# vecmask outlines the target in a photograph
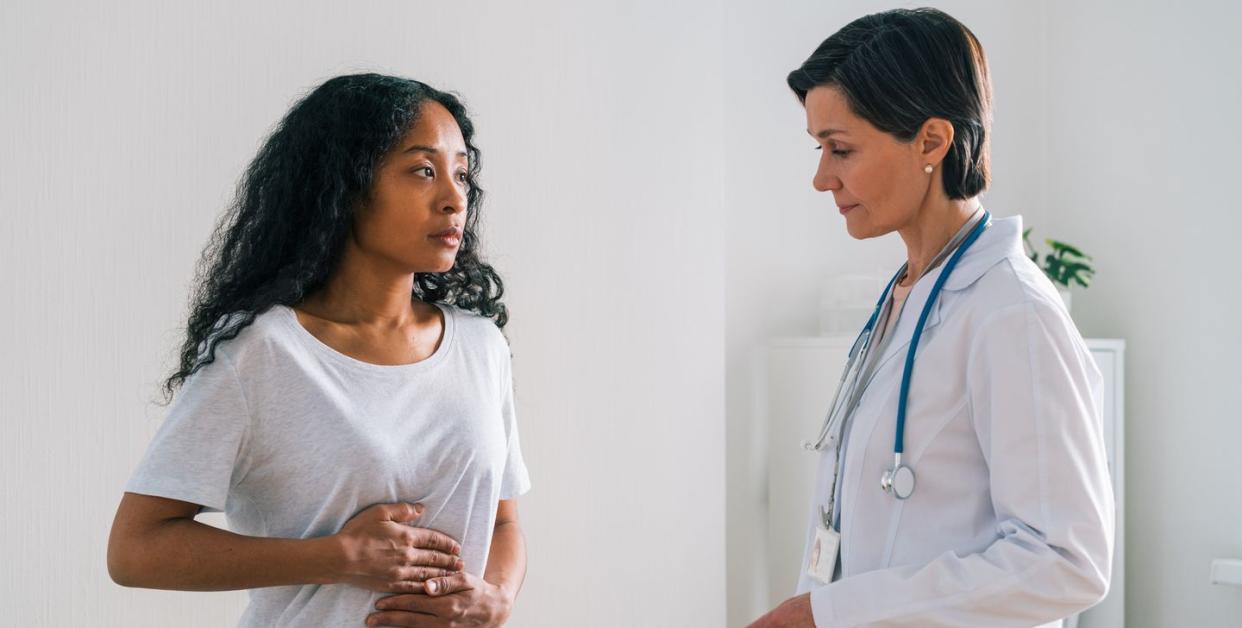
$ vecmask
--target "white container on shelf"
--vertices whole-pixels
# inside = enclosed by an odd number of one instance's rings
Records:
[[[870,316],[891,275],[877,271],[872,273],[863,273],[833,276],[824,280],[819,305],[819,333],[825,336],[856,335]]]

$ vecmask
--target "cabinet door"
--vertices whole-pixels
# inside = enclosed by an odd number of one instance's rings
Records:
[[[768,515],[767,555],[768,591],[770,601],[775,604],[792,595],[796,587],[806,536],[819,453],[806,450],[801,443],[815,438],[828,411],[836,385],[843,370],[852,338],[826,337],[778,340],[769,344],[766,357],[757,376],[761,393],[758,405],[767,427]]]
[[[1096,606],[1082,613],[1078,619],[1078,628],[1121,628],[1125,626],[1124,600],[1125,596],[1124,491],[1124,423],[1123,410],[1124,388],[1124,340],[1089,339],[1087,343],[1103,376],[1104,388],[1102,413],[1103,427],[1109,470],[1113,484],[1116,513],[1115,547],[1110,588],[1108,595]]]

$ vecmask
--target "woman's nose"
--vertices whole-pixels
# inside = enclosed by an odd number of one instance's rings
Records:
[[[444,213],[449,214],[464,212],[467,208],[468,201],[467,196],[467,184],[463,183],[449,182],[447,186],[448,190],[442,195],[442,205],[441,209]]]
[[[817,166],[817,169],[812,181],[813,188],[821,192],[825,192],[840,189],[841,185],[839,178],[829,170],[828,157],[826,148]]]
[[[841,185],[839,178],[821,167],[815,172],[812,183],[815,190],[822,192],[826,192],[840,189]]]

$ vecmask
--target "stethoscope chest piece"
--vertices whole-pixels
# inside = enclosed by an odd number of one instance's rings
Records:
[[[910,497],[914,491],[916,482],[914,471],[907,465],[898,463],[895,467],[884,472],[881,479],[881,486],[884,491],[892,495],[897,499],[904,500]]]

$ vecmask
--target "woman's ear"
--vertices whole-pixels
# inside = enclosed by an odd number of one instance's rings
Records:
[[[933,117],[925,121],[915,140],[922,163],[938,166],[945,157],[952,144],[955,134],[952,123],[946,119]]]

